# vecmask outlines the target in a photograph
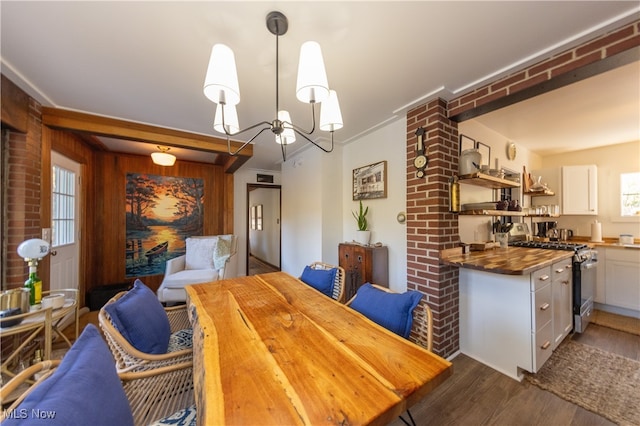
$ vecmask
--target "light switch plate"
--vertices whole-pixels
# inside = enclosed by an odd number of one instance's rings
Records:
[[[50,243],[51,243],[51,228],[43,228],[42,231],[42,239]]]

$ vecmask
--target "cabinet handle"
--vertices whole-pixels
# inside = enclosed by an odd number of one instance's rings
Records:
[[[551,344],[550,341],[546,341],[541,347],[541,349],[545,350],[549,348]]]
[[[549,279],[549,276],[547,275],[543,275],[539,277],[540,282],[541,281],[545,281]]]
[[[550,304],[548,303],[543,303],[545,304],[541,305],[540,310],[545,311],[543,310],[547,310],[550,306]]]
[[[568,285],[569,284],[569,280],[566,280],[562,281],[563,284]]]
[[[554,271],[557,273],[561,273],[564,272],[564,268],[561,268]]]

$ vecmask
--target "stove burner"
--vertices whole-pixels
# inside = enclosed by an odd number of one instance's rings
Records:
[[[515,241],[509,244],[516,247],[535,248],[546,249],[561,250],[572,251],[577,252],[588,248],[587,244],[579,243],[575,243],[552,241],[547,242],[533,241]]]

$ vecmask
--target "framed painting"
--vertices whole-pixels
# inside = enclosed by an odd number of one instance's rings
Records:
[[[387,198],[387,161],[381,161],[376,163],[370,164],[353,170],[353,200],[383,198]]]
[[[460,133],[459,140],[459,152],[460,154],[464,151],[468,149],[472,149],[476,148],[476,141],[473,139],[465,135],[461,134]]]

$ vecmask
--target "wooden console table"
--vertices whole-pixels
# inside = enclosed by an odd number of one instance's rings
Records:
[[[385,246],[364,246],[359,244],[345,243],[339,243],[339,264],[345,271],[345,300],[349,300],[353,297],[360,286],[367,282],[379,285],[385,287],[389,287],[388,256],[388,248]]]
[[[439,385],[453,373],[449,362],[374,323],[356,311],[325,296],[287,273],[277,272],[261,275],[241,277],[186,287],[188,310],[194,330],[194,382],[199,425],[228,424],[387,424]]]

